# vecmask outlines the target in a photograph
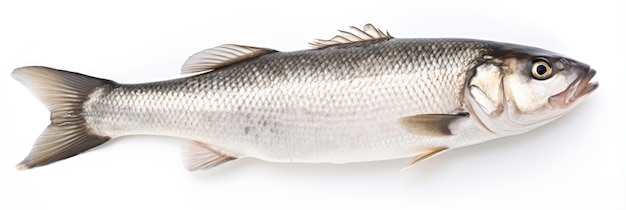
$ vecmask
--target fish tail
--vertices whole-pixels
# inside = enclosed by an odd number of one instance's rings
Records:
[[[99,87],[106,85],[115,85],[113,81],[101,79],[71,72],[38,66],[29,66],[15,69],[12,74],[13,77],[24,85],[46,106],[51,113],[51,122],[38,138],[31,151],[26,158],[17,165],[17,170],[23,170],[45,165],[74,156],[106,142],[111,138],[107,136],[102,136],[94,133],[87,123],[84,116],[84,104],[89,98],[91,93]]]

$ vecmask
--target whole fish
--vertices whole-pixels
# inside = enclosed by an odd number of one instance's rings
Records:
[[[318,40],[312,43],[313,49],[290,52],[280,52],[271,49],[229,44],[205,50],[191,56],[182,67],[184,78],[141,84],[122,84],[77,73],[37,66],[22,67],[13,71],[12,76],[32,91],[51,112],[51,123],[43,132],[26,158],[18,165],[18,169],[27,169],[48,164],[79,154],[115,138],[130,135],[160,135],[191,139],[186,154],[186,167],[190,170],[205,169],[240,158],[251,157],[274,162],[340,163],[414,157],[409,165],[449,150],[501,137],[524,133],[556,119],[569,111],[598,87],[598,82],[589,82],[596,72],[585,64],[546,50],[513,44],[467,39],[398,39],[367,23],[363,29],[353,27],[328,40]]]

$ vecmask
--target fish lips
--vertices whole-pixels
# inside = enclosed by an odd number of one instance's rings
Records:
[[[587,96],[596,89],[598,88],[599,84],[598,82],[589,82],[595,76],[596,72],[594,69],[589,68],[581,73],[565,90],[557,94],[550,97],[549,102],[553,107],[562,108],[564,109],[572,106],[576,102],[580,101]]]

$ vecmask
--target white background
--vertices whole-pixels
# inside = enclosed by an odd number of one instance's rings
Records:
[[[624,80],[626,7],[623,1],[514,1],[359,1],[344,3],[340,1],[230,1],[162,2],[155,1],[88,3],[81,1],[20,1],[16,4],[0,3],[0,67],[2,139],[0,143],[0,209],[227,209],[234,208],[257,209],[275,208],[280,209],[626,209],[626,157]],[[329,38],[351,25],[360,27],[366,23],[372,23],[398,37],[461,37],[511,42],[539,47],[562,53],[591,65],[599,72],[595,79],[601,86],[587,101],[563,118],[529,133],[448,152],[399,174],[409,159],[337,165],[329,164],[283,164],[244,159],[206,171],[191,173],[183,169],[179,151],[182,140],[162,137],[129,137],[115,140],[93,151],[47,166],[26,171],[17,171],[13,168],[29,151],[36,138],[49,122],[49,113],[24,87],[9,76],[12,69],[27,65],[43,65],[69,70],[126,83],[146,82],[178,77],[180,67],[188,56],[203,49],[226,43],[246,44],[286,51],[305,49],[314,38]]]

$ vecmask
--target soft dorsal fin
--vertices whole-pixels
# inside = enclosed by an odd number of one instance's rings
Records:
[[[366,41],[375,40],[389,39],[394,38],[387,32],[383,32],[379,29],[368,23],[362,29],[352,26],[350,27],[350,31],[339,30],[340,33],[334,37],[328,40],[319,39],[309,44],[314,48],[324,48],[330,46],[351,43]]]
[[[181,74],[195,73],[206,72],[231,64],[248,59],[260,56],[261,55],[277,52],[276,50],[266,48],[262,48],[247,46],[230,44],[226,44],[214,48],[210,48],[197,53],[188,58],[182,67]]]

